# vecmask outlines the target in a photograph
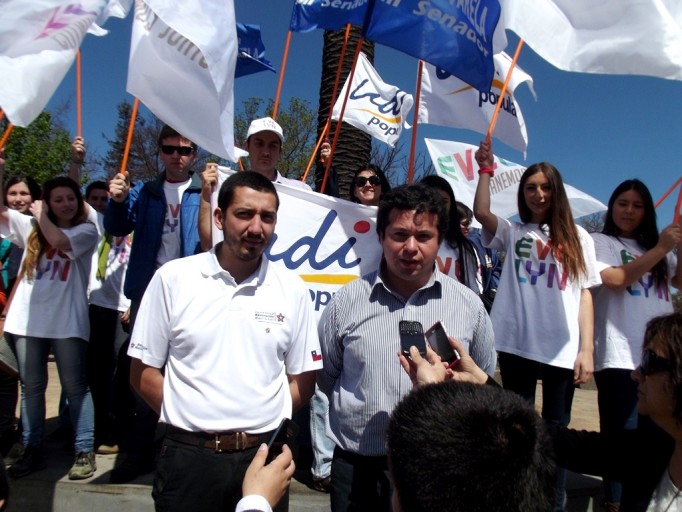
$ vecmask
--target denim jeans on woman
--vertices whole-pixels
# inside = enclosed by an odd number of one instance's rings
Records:
[[[50,348],[55,358],[61,385],[69,404],[70,417],[75,433],[75,452],[94,452],[94,408],[86,376],[87,341],[79,338],[51,339],[12,335],[16,347],[22,391],[21,411],[23,430],[23,442],[25,446],[40,450],[43,446],[45,418],[45,393],[48,380],[47,364]]]

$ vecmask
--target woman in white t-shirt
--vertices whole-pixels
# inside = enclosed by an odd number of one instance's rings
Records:
[[[679,248],[682,232],[679,225],[668,225],[659,236],[653,199],[646,185],[636,178],[620,183],[611,195],[602,233],[593,233],[598,267],[603,285],[592,290],[595,310],[595,380],[597,385],[601,432],[609,433],[637,427],[637,383],[631,379],[631,371],[639,366],[641,357],[640,341],[643,337],[646,325],[651,318],[673,312],[673,307],[669,284],[679,288],[682,280],[682,259],[678,260],[672,252],[675,247]],[[604,478],[605,502],[616,504],[620,502],[621,484]]]
[[[0,209],[0,232],[26,251],[21,266],[22,276],[6,319],[5,331],[15,345],[22,388],[22,416],[24,455],[9,469],[11,477],[18,478],[45,467],[43,448],[45,413],[45,391],[47,383],[47,359],[51,348],[57,364],[61,385],[67,396],[75,435],[75,462],[69,473],[69,479],[83,479],[92,476],[95,470],[94,445],[94,414],[92,401],[86,378],[86,354],[89,331],[87,296],[86,292],[93,252],[99,239],[96,225],[87,217],[82,196],[76,183],[69,178],[61,177],[47,181],[43,188],[43,200],[32,203],[30,210],[34,217],[26,216],[2,205]]]
[[[537,379],[542,379],[542,416],[548,423],[566,426],[569,422],[575,385],[587,382],[591,377],[593,369],[593,306],[589,288],[599,283],[592,240],[585,230],[575,225],[561,176],[555,167],[545,162],[531,165],[523,174],[519,183],[517,198],[520,222],[511,222],[492,213],[490,206],[490,188],[493,175],[494,159],[490,142],[482,142],[476,154],[480,169],[474,204],[474,216],[483,226],[483,245],[499,250],[506,250],[506,255],[496,297],[491,313],[503,385],[534,404]],[[563,510],[563,484],[566,474],[562,470],[558,484],[557,509]]]

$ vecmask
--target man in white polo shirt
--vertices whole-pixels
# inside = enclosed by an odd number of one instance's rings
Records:
[[[306,402],[313,393],[316,370],[322,367],[315,318],[307,289],[298,275],[268,262],[262,255],[269,244],[275,227],[279,202],[275,188],[271,182],[257,173],[237,173],[226,180],[220,190],[214,220],[225,239],[206,253],[169,262],[157,271],[144,294],[128,354],[132,355],[131,383],[168,426],[156,474],[153,493],[157,511],[213,510],[222,512],[234,509],[241,496],[241,484],[246,470],[260,444],[268,440],[281,421]],[[288,500],[284,498],[276,510],[288,510]],[[159,370],[165,366],[165,377]]]

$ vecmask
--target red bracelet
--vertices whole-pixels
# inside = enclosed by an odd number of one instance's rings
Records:
[[[485,174],[489,174],[491,178],[494,177],[494,172],[493,168],[489,167],[481,167],[478,172],[479,174],[480,175]]]

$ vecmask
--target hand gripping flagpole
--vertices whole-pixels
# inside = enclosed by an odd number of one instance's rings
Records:
[[[120,171],[120,173],[128,177],[127,166],[128,158],[132,141],[134,130],[135,123],[139,105],[139,99],[135,97],[135,100],[133,104],[126,142],[123,155]]]
[[[498,101],[495,108],[486,136],[486,141],[490,141],[497,121],[500,109],[502,105],[504,96],[507,90],[513,71],[518,59],[522,47],[524,43],[524,39],[519,39],[519,41],[502,88],[500,92]]]

